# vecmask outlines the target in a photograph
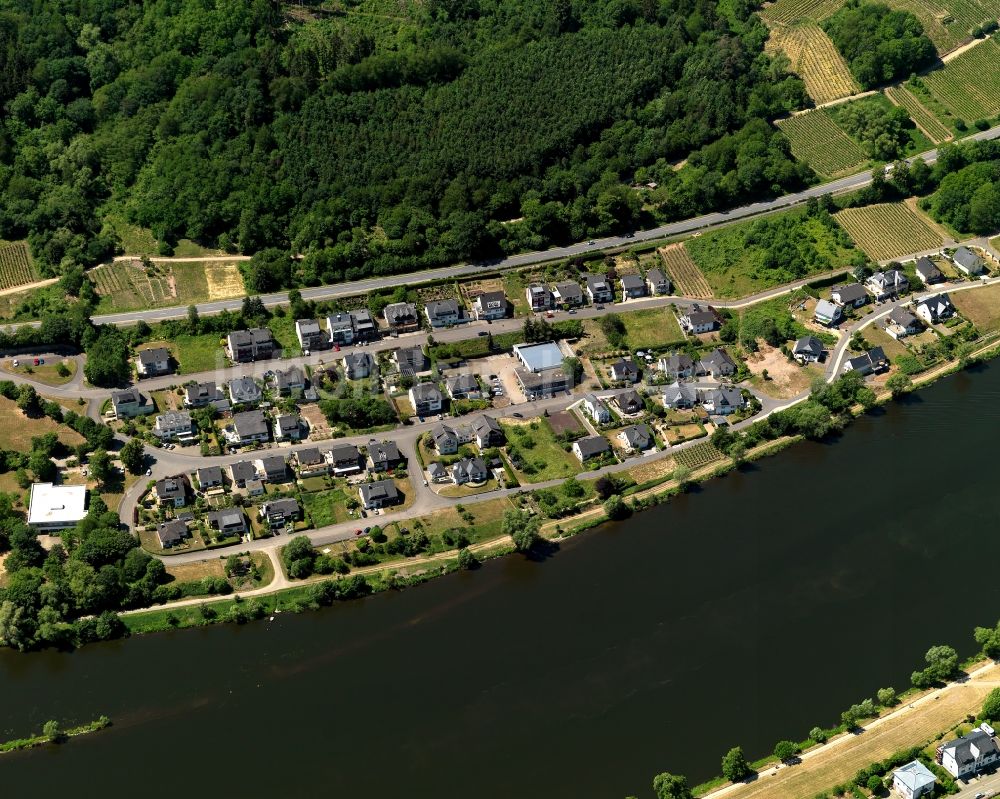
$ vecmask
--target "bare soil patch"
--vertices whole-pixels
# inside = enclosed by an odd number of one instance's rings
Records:
[[[811,381],[816,373],[787,358],[780,350],[762,341],[758,341],[759,352],[749,354],[746,359],[748,369],[758,378],[753,381],[754,386],[770,396],[779,399],[790,398],[809,388]],[[768,373],[768,380],[762,379],[765,369]]]
[[[332,432],[326,418],[321,411],[318,405],[314,404],[307,404],[300,407],[300,416],[309,424],[309,436],[310,440],[319,440],[329,438]]]
[[[577,418],[570,411],[560,411],[552,414],[548,417],[551,427],[556,435],[572,432],[579,432],[582,428]]]

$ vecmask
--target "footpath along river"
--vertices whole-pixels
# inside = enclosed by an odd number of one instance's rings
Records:
[[[510,799],[651,797],[650,780],[661,769],[685,773],[695,782],[717,773],[721,753],[738,742],[755,758],[782,738],[798,738],[886,684],[902,687],[930,644],[948,642],[970,655],[972,628],[1000,618],[1000,587],[992,574],[1000,549],[996,525],[996,456],[1000,449],[1000,366],[985,366],[941,381],[904,402],[857,421],[836,443],[804,443],[622,524],[579,535],[541,564],[514,556],[407,591],[268,622],[153,635],[64,653],[0,653],[0,734],[4,739],[39,730],[47,718],[82,722],[106,713],[116,722],[110,730],[55,747],[0,757],[3,796],[100,795],[286,797],[309,796]]]

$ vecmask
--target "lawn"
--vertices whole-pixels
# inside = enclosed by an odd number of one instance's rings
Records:
[[[524,483],[535,483],[572,476],[582,471],[579,461],[571,452],[566,452],[563,448],[563,444],[557,441],[551,427],[545,419],[517,424],[508,422],[501,425],[508,440],[507,449],[509,456],[516,452],[522,460],[521,468],[516,470],[518,479]]]
[[[19,366],[13,367],[13,359],[4,361],[2,366],[6,371],[23,375],[29,375],[33,381],[39,382],[47,385],[56,386],[64,385],[72,380],[76,373],[77,367],[76,361],[69,358],[57,359],[47,359],[45,364],[40,366],[33,366],[31,358],[18,358]],[[61,363],[67,371],[65,376],[59,374],[59,367]]]
[[[318,528],[346,521],[351,518],[345,504],[348,496],[342,488],[335,488],[323,491],[313,492],[302,492],[300,496],[304,509],[313,522],[314,526]]]
[[[399,524],[403,524],[411,530],[420,530],[429,536],[438,535],[451,528],[462,528],[464,533],[473,543],[490,539],[499,535],[504,511],[512,507],[509,498],[499,498],[494,500],[471,504],[465,510],[473,516],[473,521],[470,525],[456,508],[447,508],[422,517],[404,522],[395,522],[383,528],[388,532],[398,528]]]
[[[490,478],[487,482],[481,485],[448,485],[440,489],[438,492],[441,496],[450,497],[463,497],[472,496],[496,490],[498,486],[496,479]]]
[[[628,343],[633,350],[641,349],[662,348],[683,343],[685,339],[674,313],[668,308],[658,308],[632,312],[624,312],[619,315],[625,326]]]
[[[864,328],[861,333],[870,346],[881,346],[887,356],[892,362],[897,356],[910,354],[909,349],[901,342],[894,339],[886,333],[880,323],[875,323]]]
[[[83,437],[71,429],[44,416],[33,418],[26,417],[13,401],[0,397],[0,448],[27,453],[31,451],[31,439],[52,432],[57,433],[59,440],[70,447],[74,447],[84,441]]]
[[[180,335],[171,340],[171,348],[179,365],[179,374],[189,374],[209,371],[226,366],[225,356],[219,334],[203,334],[201,335]]]
[[[279,315],[275,314],[268,322],[267,326],[272,332],[278,347],[283,351],[282,357],[299,357],[302,353],[295,331],[295,320],[289,314]]]
[[[984,287],[951,293],[952,302],[962,315],[968,318],[981,332],[992,332],[1000,329],[1000,285],[992,285]]]

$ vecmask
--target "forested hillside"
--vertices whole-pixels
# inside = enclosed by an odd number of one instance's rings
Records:
[[[802,83],[762,53],[766,30],[746,0],[375,0],[281,5],[263,0],[0,0],[0,238],[28,238],[42,272],[60,272],[107,257],[117,245],[109,217],[152,229],[164,253],[181,237],[253,254],[271,247],[308,255],[292,275],[251,269],[247,287],[258,292],[282,283],[332,281],[541,246],[683,216],[798,187],[813,175],[790,159],[786,142],[766,121],[805,102]],[[628,186],[637,180],[660,184],[646,197]]]

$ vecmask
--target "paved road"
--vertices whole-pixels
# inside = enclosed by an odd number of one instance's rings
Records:
[[[984,796],[990,798],[1000,795],[1000,771],[993,771],[995,772],[981,775],[970,780],[958,793],[953,795],[957,799],[974,799],[978,796]],[[963,785],[960,781],[958,785]]]
[[[865,171],[771,200],[754,203],[724,212],[718,212],[663,225],[628,236],[614,236],[541,251],[516,254],[480,264],[461,264],[418,272],[378,277],[342,284],[302,289],[301,294],[305,300],[327,300],[431,280],[458,277],[476,273],[483,267],[494,269],[511,269],[614,248],[630,246],[637,243],[686,234],[696,231],[726,225],[736,221],[789,208],[826,194],[837,194],[861,188],[871,182],[871,171]],[[93,322],[127,326],[142,320],[152,322],[186,317],[187,307],[176,307],[94,316]],[[234,299],[209,302],[197,305],[200,315],[210,315],[226,310],[239,310],[243,299]],[[963,141],[994,139],[1000,137],[1000,125],[967,137]],[[263,296],[262,301],[268,306],[288,303],[286,291]],[[919,158],[931,164],[939,156],[936,148],[907,159],[910,164]],[[235,260],[240,257],[217,256],[184,260]]]

